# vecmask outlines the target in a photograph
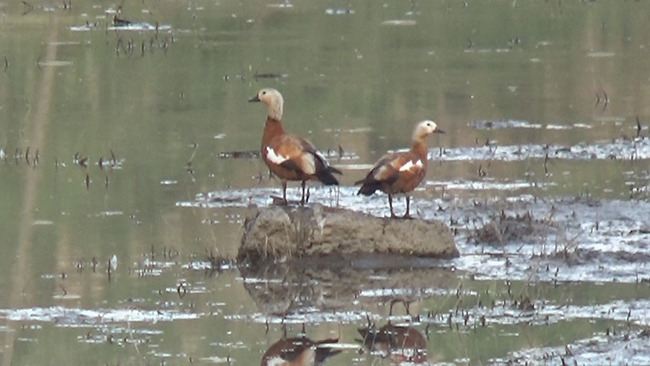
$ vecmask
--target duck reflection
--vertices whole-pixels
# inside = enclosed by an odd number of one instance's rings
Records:
[[[325,361],[332,356],[341,353],[341,350],[334,350],[331,346],[338,343],[338,339],[326,339],[318,341],[313,341],[306,337],[299,337],[295,338],[283,338],[273,344],[264,354],[262,358],[261,366],[317,366],[324,365]]]
[[[358,331],[363,338],[362,340],[356,340],[363,344],[372,354],[377,355],[383,358],[388,358],[393,363],[397,365],[410,364],[427,364],[427,346],[426,341],[420,332],[415,328],[408,326],[401,326],[393,325],[390,322],[379,329],[374,324],[364,328],[359,328]]]

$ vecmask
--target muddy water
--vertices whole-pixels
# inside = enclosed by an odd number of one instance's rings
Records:
[[[77,3],[28,1],[0,3],[0,228],[2,233],[0,265],[0,364],[169,364],[210,363],[259,364],[264,351],[285,334],[292,337],[304,332],[312,339],[338,338],[342,351],[328,363],[346,365],[399,362],[399,354],[422,354],[415,346],[385,355],[364,343],[357,328],[404,330],[425,345],[430,364],[559,364],[650,364],[647,343],[650,210],[647,200],[649,146],[647,2],[374,2],[233,2]],[[412,213],[445,221],[454,229],[461,257],[411,270],[380,269],[375,263],[363,263],[355,269],[238,268],[227,260],[235,255],[248,205],[268,205],[279,187],[256,158],[221,158],[222,153],[254,151],[258,148],[265,110],[246,101],[263,85],[278,88],[285,97],[285,128],[310,138],[345,173],[340,191],[312,187],[311,200],[386,216],[385,196],[357,197],[351,185],[382,153],[407,147],[414,122],[432,117],[448,133],[430,140],[430,172],[416,193]],[[131,23],[113,24],[114,17]]]

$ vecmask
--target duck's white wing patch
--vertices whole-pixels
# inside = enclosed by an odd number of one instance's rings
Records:
[[[419,158],[415,163],[411,160],[410,160],[405,164],[401,167],[400,167],[399,171],[404,171],[417,170],[422,168],[423,167],[423,163]]]
[[[274,149],[273,150],[270,146],[266,146],[266,158],[273,163],[279,165],[288,160],[288,158],[284,156],[277,154]]]
[[[309,174],[315,174],[316,170],[316,165],[315,158],[314,154],[310,153],[303,153],[302,156],[302,161],[303,163],[301,168],[303,169],[304,173]]]
[[[388,169],[386,165],[383,165],[379,167],[374,174],[373,177],[376,180],[380,180],[384,179],[385,171]]]

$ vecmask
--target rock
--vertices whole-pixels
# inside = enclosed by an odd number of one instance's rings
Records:
[[[450,229],[440,221],[413,219],[405,220],[374,217],[366,214],[345,209],[328,207],[317,204],[309,207],[298,207],[274,206],[254,209],[244,223],[244,231],[238,255],[238,263],[247,261],[253,263],[263,260],[287,260],[306,257],[340,256],[347,257],[368,254],[384,254],[433,258],[446,258],[457,257],[459,253],[455,245]]]

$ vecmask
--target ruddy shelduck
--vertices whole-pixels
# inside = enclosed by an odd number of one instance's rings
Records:
[[[302,193],[300,204],[305,205],[305,185],[307,180],[317,180],[326,185],[338,185],[339,183],[333,173],[342,174],[340,170],[330,166],[325,158],[320,154],[312,143],[301,137],[285,132],[281,123],[284,103],[282,95],[277,90],[269,88],[263,88],[248,102],[263,102],[268,108],[268,113],[262,138],[261,151],[262,158],[272,173],[282,181],[283,202],[287,204],[286,195],[287,181],[301,181]]]
[[[425,177],[427,169],[427,148],[425,142],[425,138],[429,135],[436,133],[444,133],[437,125],[434,121],[426,120],[416,124],[413,134],[413,145],[409,151],[403,152],[390,153],[383,156],[370,171],[364,179],[355,182],[355,185],[363,184],[357,194],[362,194],[367,196],[372,195],[375,191],[380,190],[388,194],[388,200],[392,219],[398,216],[394,214],[392,202],[393,195],[402,193],[406,195],[406,212],[402,218],[410,218],[410,199],[409,192],[413,191],[421,182]]]

